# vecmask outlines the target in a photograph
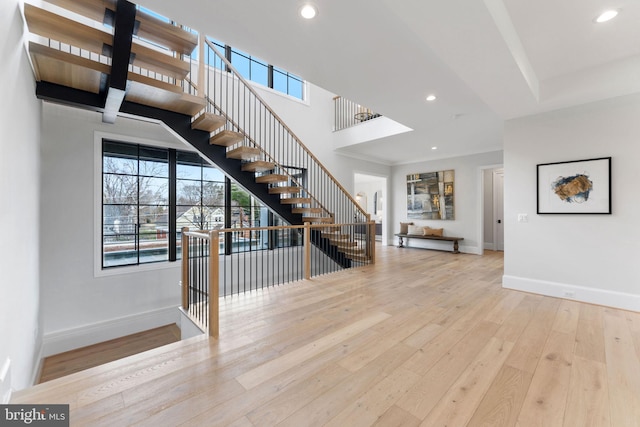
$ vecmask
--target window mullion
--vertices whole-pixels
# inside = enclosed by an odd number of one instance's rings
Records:
[[[175,149],[169,149],[168,154],[169,168],[168,172],[169,178],[168,188],[169,192],[168,197],[169,210],[168,223],[167,225],[168,229],[167,237],[168,241],[169,261],[176,261],[177,259],[177,210],[177,155]]]
[[[134,246],[137,256],[137,264],[140,265],[140,213],[140,179],[141,175],[140,170],[140,147],[138,144],[137,149],[137,176],[136,183],[137,187],[136,206],[136,223],[134,226]]]

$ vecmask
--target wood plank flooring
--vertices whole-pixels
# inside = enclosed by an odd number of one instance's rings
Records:
[[[221,300],[220,340],[193,338],[48,382],[14,394],[13,403],[69,403],[72,426],[428,426],[602,426],[613,427],[640,426],[640,314],[502,289],[503,254],[491,251],[482,256],[390,247],[377,247],[377,264]]]
[[[172,324],[134,334],[108,341],[51,356],[44,359],[42,370],[39,381],[41,383],[120,359],[152,349],[180,341],[180,330],[176,324]]]

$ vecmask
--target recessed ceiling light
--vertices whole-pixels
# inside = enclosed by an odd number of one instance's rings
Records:
[[[614,18],[618,15],[619,11],[619,10],[615,9],[617,10],[609,10],[605,11],[599,15],[599,16],[594,19],[594,22],[599,23],[607,22],[608,21]]]
[[[307,3],[302,6],[300,10],[300,14],[303,18],[308,19],[312,19],[316,16],[318,11],[316,6],[315,5],[310,3]]]
[[[431,102],[436,100],[436,96],[432,94],[431,94],[426,97],[427,102],[428,101]]]
[[[439,148],[436,146],[432,146],[431,148],[432,150],[436,150]]]

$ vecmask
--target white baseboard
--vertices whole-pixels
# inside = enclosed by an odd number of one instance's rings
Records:
[[[489,243],[485,242],[484,245],[484,249],[487,250],[491,250],[491,251],[495,250],[495,246],[494,243]]]
[[[180,321],[179,325],[181,332],[181,339],[183,340],[197,336],[203,335],[207,331],[203,331],[198,325],[196,325],[180,306],[179,310],[180,314]]]
[[[48,333],[43,336],[42,356],[45,357],[113,339],[173,323],[179,323],[179,313],[177,305],[160,309],[87,325],[65,330]]]
[[[36,385],[40,378],[42,371],[43,366],[44,358],[45,357],[43,352],[44,348],[42,341],[41,340],[39,347],[38,354],[34,361],[34,368],[32,371],[31,385]]]
[[[504,275],[503,278],[503,287],[510,289],[577,301],[616,308],[638,312],[640,312],[640,295],[631,294],[595,288],[591,288],[568,284]]]

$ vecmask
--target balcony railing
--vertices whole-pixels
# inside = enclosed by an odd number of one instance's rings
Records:
[[[381,115],[366,107],[364,107],[354,102],[340,96],[333,97],[334,103],[334,131],[338,131],[376,118],[381,116]]]

